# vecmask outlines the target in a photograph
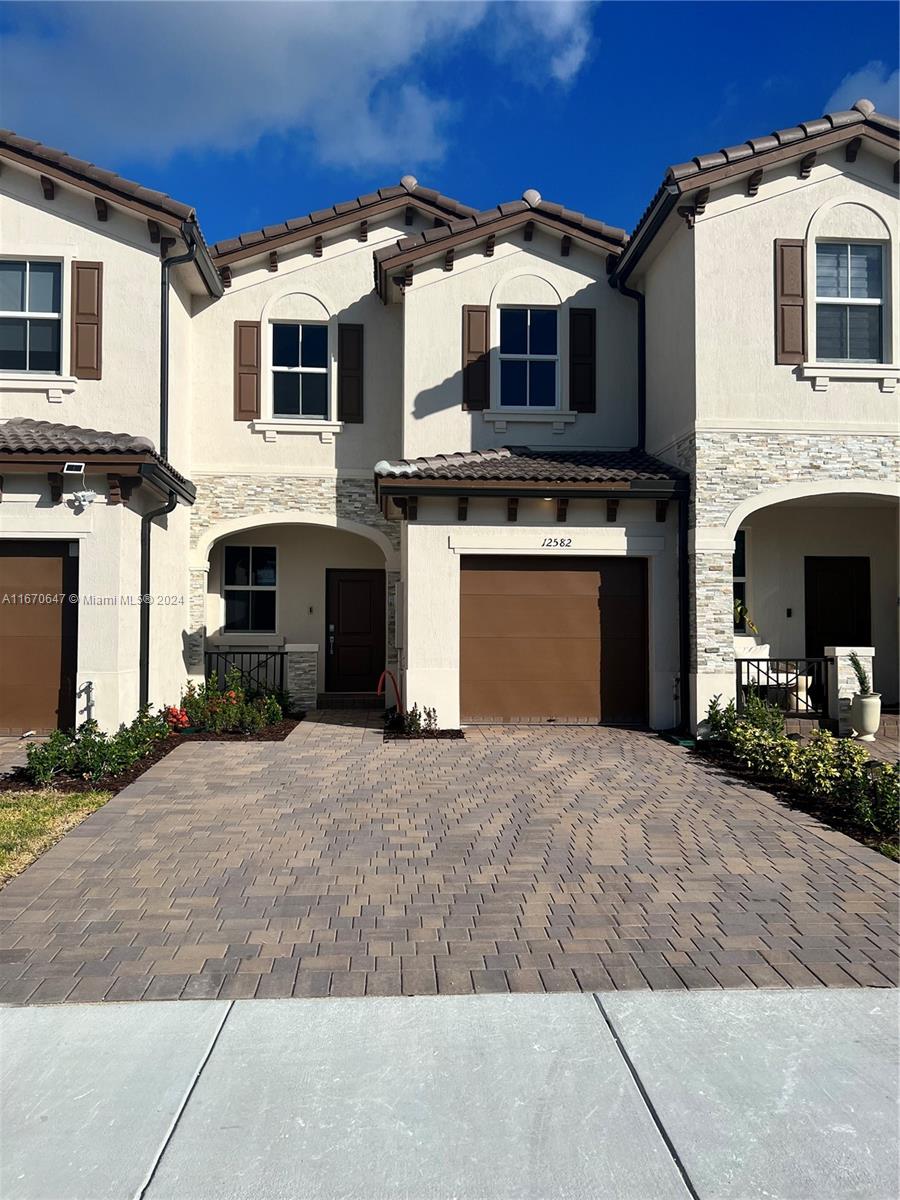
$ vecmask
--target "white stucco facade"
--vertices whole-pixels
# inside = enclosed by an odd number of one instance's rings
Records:
[[[411,182],[207,249],[170,273],[168,331],[168,465],[191,484],[173,513],[153,521],[151,563],[153,606],[145,681],[152,704],[172,703],[187,676],[202,676],[207,648],[296,649],[306,706],[326,691],[326,580],[329,570],[380,574],[385,591],[384,665],[400,677],[405,702],[435,707],[444,726],[460,721],[460,565],[462,558],[640,559],[647,569],[647,721],[661,729],[701,717],[713,694],[735,694],[732,553],[739,529],[748,539],[747,602],[773,655],[806,654],[804,559],[862,555],[869,560],[876,681],[888,702],[897,702],[897,496],[900,383],[900,231],[889,134],[880,125],[852,156],[836,135],[801,169],[805,145],[769,160],[751,188],[743,166],[700,190],[712,167],[675,179],[682,194],[668,206],[664,187],[630,245],[618,232],[532,198],[480,216]],[[179,255],[191,241],[182,215],[151,194],[107,193],[101,215],[99,183],[56,175],[51,195],[14,146],[0,176],[0,260],[61,263],[60,372],[0,370],[0,421],[30,420],[144,437],[161,449],[161,252]],[[45,539],[78,544],[80,592],[125,596],[140,593],[140,515],[165,503],[167,485],[144,480],[121,498],[97,459],[90,469],[99,498],[81,511],[52,491],[41,452],[32,471],[21,453],[4,481],[0,537],[16,543]],[[883,247],[883,362],[823,363],[816,347],[816,244],[845,240]],[[122,604],[80,612],[77,683],[92,683],[94,714],[108,728],[134,715],[141,684],[139,608]],[[554,402],[525,410],[501,403],[500,315],[506,308],[555,312]],[[325,415],[289,417],[274,411],[273,328],[283,325],[325,327]],[[274,630],[225,629],[222,563],[225,546],[277,548],[277,622]],[[505,446],[570,460],[567,471],[639,449],[660,466],[658,476],[588,486],[573,476],[541,483],[490,477],[483,456]],[[773,248],[781,239],[805,246],[804,362],[776,362]],[[72,368],[73,263],[103,263],[101,378],[75,378]],[[464,403],[468,363],[464,312],[485,312],[484,405]],[[360,328],[359,413],[349,418],[342,407],[341,329]],[[574,402],[575,312],[593,314],[590,402]],[[408,482],[433,470],[419,461],[456,455],[481,462],[471,480],[464,470],[432,494]],[[256,413],[236,417],[238,375],[249,368]],[[257,361],[239,362],[235,330],[247,327],[258,340]]]

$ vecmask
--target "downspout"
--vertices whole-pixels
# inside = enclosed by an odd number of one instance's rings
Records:
[[[687,734],[690,728],[690,699],[689,690],[690,668],[690,607],[688,545],[689,515],[689,493],[684,493],[678,497],[678,611],[679,637],[679,731],[683,734]]]
[[[160,369],[160,419],[159,454],[164,459],[168,459],[169,423],[169,288],[171,268],[176,266],[194,261],[197,253],[197,242],[185,222],[181,228],[181,233],[188,250],[182,255],[164,258],[161,263],[161,294]]]
[[[638,434],[636,448],[643,451],[645,447],[646,435],[646,337],[645,298],[644,294],[628,287],[620,279],[613,284],[622,295],[636,301],[638,305]]]
[[[149,599],[151,584],[151,523],[158,517],[171,513],[176,507],[178,500],[176,493],[171,490],[165,505],[142,514],[141,519],[140,546],[140,586],[139,627],[139,705],[144,708],[149,700],[150,605]]]

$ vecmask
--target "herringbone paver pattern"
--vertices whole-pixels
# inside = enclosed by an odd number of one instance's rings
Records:
[[[631,988],[885,986],[896,982],[897,872],[888,860],[646,733],[593,728],[474,729],[463,742],[383,743],[376,725],[351,713],[304,722],[284,744],[191,744],[177,750],[76,829],[4,890],[0,1000],[6,1003],[224,997],[342,996]]]

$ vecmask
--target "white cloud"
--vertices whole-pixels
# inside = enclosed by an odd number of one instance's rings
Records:
[[[3,36],[2,122],[15,130],[87,157],[164,160],[177,151],[250,149],[264,134],[307,134],[319,160],[336,165],[414,166],[442,159],[458,103],[427,88],[420,69],[426,60],[458,48],[477,32],[481,49],[503,60],[514,40],[518,67],[526,66],[532,83],[570,82],[585,61],[591,36],[586,4],[580,2],[493,4],[478,2],[267,2],[153,3],[70,3],[53,9],[31,4],[15,11],[16,25]],[[513,38],[483,38],[487,23],[493,29],[514,28]]]
[[[871,100],[877,110],[888,115],[897,115],[900,110],[900,73],[896,70],[890,72],[887,66],[881,61],[871,61],[860,69],[845,76],[825,105],[824,112],[831,112],[849,109],[856,100],[863,98]]]

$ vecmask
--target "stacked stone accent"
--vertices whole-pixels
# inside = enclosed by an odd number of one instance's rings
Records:
[[[191,545],[196,546],[203,534],[222,521],[281,512],[302,511],[321,514],[372,526],[384,535],[397,550],[400,546],[400,532],[397,523],[385,520],[375,501],[373,480],[349,477],[247,474],[243,475],[194,475],[198,493],[196,502],[191,511]]]
[[[285,687],[295,710],[311,711],[317,707],[317,650],[299,650],[287,649],[286,657]]]
[[[873,675],[874,647],[825,647],[825,653],[830,656],[832,650],[841,652],[835,653],[828,669],[828,694],[829,716],[838,722],[838,731],[844,737],[852,731],[851,720],[851,709],[852,699],[859,689],[857,677],[850,661],[850,654],[854,649],[861,664],[871,680]]]
[[[856,433],[701,431],[679,440],[665,456],[688,472],[691,478],[690,525],[693,530],[722,529],[736,506],[770,488],[825,479],[895,482],[900,475],[900,438]],[[690,556],[692,591],[690,609],[691,670],[696,674],[734,675],[732,573],[731,551],[699,549]]]

